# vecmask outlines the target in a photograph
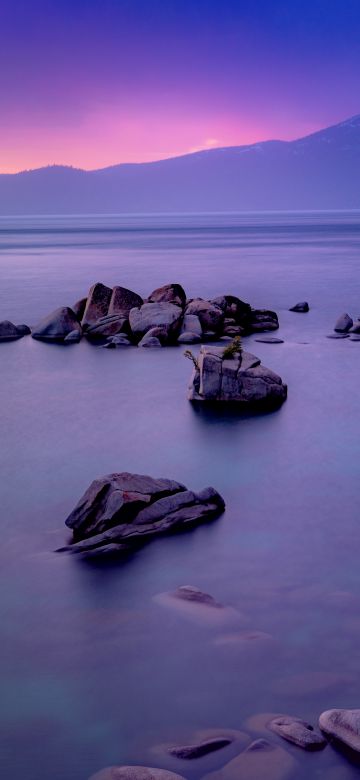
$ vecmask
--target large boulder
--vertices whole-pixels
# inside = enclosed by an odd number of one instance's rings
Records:
[[[307,301],[301,301],[303,302],[299,302],[289,309],[289,311],[299,313],[305,313],[309,312],[309,305]]]
[[[232,295],[223,295],[211,300],[211,303],[220,307],[224,313],[224,317],[234,319],[235,323],[246,326],[251,315],[251,305]]]
[[[89,780],[184,780],[184,778],[178,774],[167,770],[141,766],[112,766],[101,770],[92,776]]]
[[[360,753],[360,709],[334,709],[323,712],[320,716],[319,721],[319,725],[322,731],[328,736],[336,740],[356,753]]]
[[[130,310],[135,307],[139,307],[143,305],[143,300],[137,293],[120,286],[116,286],[113,288],[108,311],[108,315],[117,314],[122,316],[128,318]]]
[[[252,309],[248,324],[248,328],[249,332],[259,332],[270,331],[275,330],[279,328],[278,316],[275,312],[271,310],[259,309]]]
[[[159,327],[162,329],[166,343],[170,343],[176,339],[181,329],[183,316],[182,309],[178,306],[171,303],[161,302],[157,303],[145,303],[139,308],[134,308],[130,310],[129,318],[130,328],[135,338],[139,340],[152,328]]]
[[[53,342],[63,342],[67,336],[75,331],[81,335],[81,328],[78,320],[73,310],[68,307],[63,307],[55,310],[40,321],[32,330],[32,337],[35,339]]]
[[[82,320],[83,329],[87,329],[89,326],[93,325],[102,317],[107,316],[112,294],[112,289],[99,282],[90,287]]]
[[[224,312],[220,306],[209,301],[201,299],[195,299],[189,302],[185,310],[185,315],[196,315],[199,319],[203,331],[211,331],[218,333],[222,329],[224,318]]]
[[[91,340],[95,340],[102,339],[119,334],[128,330],[128,319],[121,315],[114,314],[112,315],[107,315],[99,319],[92,325],[87,327],[86,332],[87,337]]]
[[[193,314],[185,314],[182,325],[182,333],[192,333],[200,337],[201,337],[202,333],[202,328],[200,320],[198,316]]]
[[[75,304],[71,307],[80,323],[82,320],[87,302],[87,298],[83,298],[75,302]]]
[[[321,733],[317,732],[309,723],[293,716],[277,716],[270,721],[268,725],[269,729],[280,736],[287,741],[309,751],[315,751],[323,749],[328,744]]]
[[[167,302],[172,303],[179,306],[184,307],[186,302],[186,294],[183,288],[180,284],[175,283],[171,284],[168,284],[156,289],[150,294],[148,298],[148,302]],[[133,305],[139,305],[138,303]]]
[[[0,322],[0,342],[17,340],[30,331],[26,326],[16,326],[11,322],[7,320]],[[27,331],[25,332],[24,328],[27,328]]]
[[[261,365],[260,359],[250,353],[244,352],[237,352],[230,358],[224,355],[224,349],[219,347],[202,346],[192,376],[189,391],[189,400],[194,401],[233,402],[240,403],[247,407],[277,407],[287,398],[287,387],[279,376],[269,369]]]
[[[343,313],[343,314],[339,316],[335,324],[334,329],[335,332],[343,333],[347,333],[351,328],[353,325],[353,321],[351,317],[346,313]]]
[[[140,543],[147,538],[180,528],[196,524],[217,516],[224,510],[224,500],[212,487],[197,493],[187,490],[185,486],[173,480],[153,478],[125,472],[111,474],[93,481],[65,522],[74,533],[74,543],[64,549],[74,552],[85,552],[101,548],[107,545],[116,543],[127,547]]]

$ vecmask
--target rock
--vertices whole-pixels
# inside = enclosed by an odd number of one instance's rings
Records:
[[[229,318],[233,319],[235,323],[246,327],[251,317],[251,306],[235,296],[229,295],[223,295],[211,300],[211,303],[221,308],[224,313],[225,318]]]
[[[108,314],[108,311],[112,295],[112,289],[99,282],[90,287],[82,320],[82,325],[83,329],[87,329],[89,326],[93,325],[102,317]]]
[[[355,333],[352,333],[349,338],[351,342],[352,341],[359,341],[360,339],[360,332],[359,334]]]
[[[195,745],[186,746],[169,748],[168,751],[169,754],[180,759],[194,759],[202,757],[227,746],[233,741],[228,738],[212,738],[214,739],[207,740]]]
[[[309,310],[309,305],[307,301],[303,301],[296,304],[288,310],[294,312],[303,313],[307,313]]]
[[[244,332],[244,329],[240,326],[227,326],[223,328],[223,333],[225,336],[227,335],[233,338],[237,336],[241,336]]]
[[[186,619],[199,625],[211,626],[221,628],[230,625],[238,625],[243,619],[239,612],[231,606],[227,606],[217,601],[209,594],[192,585],[185,585],[179,587],[174,591],[157,594],[154,599],[158,604],[174,611]],[[204,735],[200,741],[208,739],[208,735]],[[218,513],[223,510],[218,507]],[[216,737],[221,736],[216,733]]]
[[[346,313],[345,313],[341,315],[340,315],[336,322],[334,327],[334,331],[340,333],[347,333],[353,325],[353,321],[351,317]]]
[[[71,307],[73,311],[79,322],[81,322],[82,319],[84,314],[85,308],[87,302],[87,298],[83,298],[75,302],[75,304]]]
[[[276,330],[279,326],[278,319],[276,312],[271,310],[255,309],[251,309],[251,315],[249,321],[249,332],[259,332]]]
[[[106,349],[116,349],[117,347],[116,343],[114,343],[111,341],[107,341],[106,343],[101,345],[101,348]]]
[[[360,709],[333,709],[323,712],[320,716],[319,721],[319,725],[322,731],[328,736],[336,740],[346,747],[360,754]]]
[[[269,369],[261,365],[260,359],[250,353],[245,352],[239,353],[232,359],[223,359],[223,348],[202,346],[198,359],[198,369],[194,369],[189,389],[189,401],[229,401],[243,404],[248,407],[277,407],[287,398],[287,388],[280,377]]]
[[[218,771],[212,772],[204,776],[203,780],[283,780],[289,776],[294,770],[296,765],[294,760],[291,755],[280,746],[274,745],[263,739],[260,739],[253,742],[241,753],[229,762]]]
[[[209,594],[203,592],[195,586],[187,585],[183,585],[185,586],[180,586],[171,594],[173,598],[182,599],[180,600],[188,601],[199,604],[205,604],[205,605],[217,608],[221,608],[224,606],[218,602]]]
[[[154,768],[141,766],[112,766],[101,770],[89,778],[89,780],[184,780],[184,778],[178,774],[168,770]]]
[[[178,338],[178,343],[181,344],[193,344],[198,343],[201,341],[201,337],[197,334],[193,332],[188,332],[184,331],[186,332],[181,333],[179,337]]]
[[[149,302],[156,303],[163,302],[172,303],[179,306],[184,307],[186,303],[186,294],[183,288],[180,284],[168,284],[156,289],[149,295],[148,300]]]
[[[21,337],[26,335],[30,335],[31,334],[31,330],[30,327],[25,324],[20,324],[16,326],[17,331]]]
[[[107,337],[119,334],[127,330],[128,322],[127,318],[117,315],[108,315],[101,318],[95,323],[87,327],[86,332],[87,337],[91,340],[97,340],[107,338]]]
[[[11,322],[6,320],[1,322],[0,323],[0,342],[10,341],[15,340],[20,338],[25,334],[21,332],[18,327]]]
[[[203,331],[212,331],[216,333],[222,330],[224,315],[223,310],[217,305],[206,300],[199,299],[195,299],[186,306],[185,315],[196,315],[199,319]]]
[[[356,320],[355,322],[354,320],[353,326],[349,329],[349,333],[358,334],[360,334],[360,320]]]
[[[265,343],[276,344],[284,343],[284,339],[268,336],[269,337],[264,336],[264,337],[255,339],[255,342],[261,343]]]
[[[67,336],[75,331],[81,334],[81,328],[76,316],[72,309],[68,307],[63,307],[55,310],[40,321],[32,330],[32,337],[35,339],[53,342],[63,342]]]
[[[149,537],[188,525],[193,525],[217,516],[224,510],[224,501],[212,487],[198,493],[189,491],[180,483],[165,479],[154,479],[150,477],[125,472],[107,475],[93,482],[82,497],[65,522],[67,526],[73,530],[75,543],[64,548],[72,552],[85,552],[111,544],[138,544]]]
[[[109,315],[116,314],[123,317],[128,318],[130,310],[135,307],[141,307],[143,304],[143,300],[137,293],[120,286],[115,286],[112,291],[108,312]]]
[[[145,334],[138,344],[138,347],[143,348],[160,348],[163,346],[162,345],[159,338],[155,336],[151,335],[151,330],[149,333]],[[151,329],[154,330],[156,329]]]
[[[141,339],[145,334],[153,328],[158,327],[162,329],[166,343],[170,343],[176,340],[180,332],[183,318],[182,309],[172,303],[161,302],[157,303],[145,303],[139,308],[132,308],[129,315],[130,328],[136,339]]]
[[[350,333],[333,333],[327,335],[327,338],[332,339],[342,339],[349,338]]]
[[[79,343],[81,339],[81,331],[80,329],[76,329],[72,331],[64,338],[64,343]]]
[[[131,346],[131,342],[128,336],[124,333],[121,334],[112,336],[107,338],[107,343],[112,345],[116,347],[121,346]]]
[[[185,314],[183,320],[182,329],[182,333],[186,332],[186,333],[190,332],[197,335],[201,337],[202,333],[202,328],[200,320],[198,316],[194,314]]]
[[[268,728],[286,740],[306,750],[311,751],[321,750],[326,746],[327,742],[320,733],[315,731],[312,726],[305,721],[295,717],[289,716],[278,716],[269,722]]]

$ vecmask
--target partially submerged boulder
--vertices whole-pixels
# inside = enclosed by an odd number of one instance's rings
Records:
[[[185,315],[196,315],[199,319],[203,331],[212,331],[217,333],[221,330],[224,319],[224,312],[218,305],[207,300],[199,299],[193,299],[187,306],[185,310]]]
[[[205,775],[203,780],[283,780],[292,775],[296,766],[296,763],[290,754],[280,746],[274,745],[263,739],[260,739],[253,742],[242,752],[219,770]]]
[[[269,369],[262,365],[259,358],[247,352],[239,352],[229,359],[224,356],[224,349],[219,347],[202,346],[192,376],[188,396],[190,401],[227,401],[240,403],[247,407],[278,406],[287,398],[287,387],[279,376]]]
[[[112,766],[101,770],[92,776],[89,780],[184,780],[184,778],[178,774],[167,770],[141,766]]]
[[[268,728],[277,734],[287,741],[309,751],[313,751],[322,750],[327,744],[326,739],[307,722],[292,716],[278,716],[269,721]]]
[[[301,301],[303,302],[299,302],[289,309],[289,311],[294,312],[301,313],[305,313],[309,312],[309,305],[307,301]]]
[[[275,330],[279,328],[278,316],[275,312],[271,310],[259,309],[252,309],[249,322],[249,332],[258,332],[271,331]]]
[[[179,746],[168,748],[168,753],[174,757],[187,760],[199,758],[214,752],[228,746],[233,741],[231,738],[221,737],[209,739],[196,744],[184,746]]]
[[[336,322],[334,327],[334,331],[340,333],[347,333],[353,326],[353,321],[351,317],[347,313],[343,313],[343,314],[339,316]]]
[[[5,320],[0,323],[0,342],[11,341],[16,340],[30,333],[30,329],[25,325],[16,326],[11,321]]]
[[[119,334],[126,331],[128,322],[127,318],[118,314],[113,314],[111,315],[107,315],[98,319],[94,324],[87,327],[86,332],[87,337],[91,340],[95,340],[102,339]]]
[[[328,736],[336,740],[344,746],[355,752],[360,754],[360,709],[333,709],[324,712],[320,715],[319,722],[320,729]]]
[[[57,309],[42,319],[32,330],[32,336],[34,339],[52,342],[64,342],[65,338],[71,333],[77,332],[81,336],[81,328],[78,320],[73,310],[68,307],[62,307]]]
[[[129,316],[130,327],[135,339],[140,339],[150,330],[155,327],[161,327],[168,343],[175,341],[180,332],[182,323],[183,315],[182,309],[178,306],[174,304],[165,302],[157,303],[145,303],[139,308],[135,308],[131,309]]]
[[[156,479],[146,476],[124,472],[111,474],[93,481],[65,522],[74,533],[74,543],[64,548],[73,552],[81,552],[94,551],[110,544],[119,544],[127,547],[141,543],[145,539],[173,530],[196,524],[217,516],[223,512],[225,504],[222,498],[212,487],[197,493],[187,490],[185,486],[178,482],[166,479]]]

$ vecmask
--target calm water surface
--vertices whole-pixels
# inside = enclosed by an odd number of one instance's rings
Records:
[[[0,346],[1,442],[1,629],[0,702],[1,776],[9,780],[85,780],[104,765],[134,763],[163,766],[196,780],[232,757],[231,748],[187,764],[152,752],[162,743],[188,743],[196,730],[212,728],[248,730],[247,719],[265,712],[285,712],[316,721],[320,712],[330,707],[360,707],[359,427],[360,343],[325,339],[341,311],[360,316],[360,214],[295,214],[120,217],[4,218],[0,220],[0,317],[31,324],[56,306],[73,304],[95,280],[128,286],[145,295],[165,281],[182,282],[189,296],[210,297],[227,292],[278,311],[284,345],[271,346],[247,339],[245,344],[289,383],[289,399],[279,412],[259,417],[243,417],[193,409],[185,397],[190,368],[179,347],[150,352],[133,349],[107,351],[83,343],[66,348],[34,342],[31,338]],[[51,552],[66,540],[64,519],[94,476],[125,470],[179,479],[195,490],[212,483],[226,498],[227,511],[218,521],[183,535],[156,540],[125,562],[110,566],[92,565]],[[234,628],[207,625],[161,606],[153,597],[183,584],[194,584],[240,613]],[[353,780],[360,770],[331,748],[311,756],[283,743],[296,759],[293,778]],[[233,630],[269,633],[270,637],[226,644],[218,640]],[[297,316],[286,309],[302,298],[310,300],[311,313]]]

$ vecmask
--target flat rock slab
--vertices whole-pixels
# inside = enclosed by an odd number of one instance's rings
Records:
[[[103,769],[90,777],[89,780],[185,780],[182,776],[176,773],[167,770],[141,766],[112,766]]]
[[[360,754],[360,709],[334,709],[323,712],[320,716],[319,721],[320,729],[328,736],[336,740],[343,745],[355,752]]]
[[[233,741],[229,738],[220,737],[207,740],[194,745],[174,747],[168,749],[168,753],[173,756],[180,759],[187,759],[187,760],[199,758],[221,749],[229,745]]]
[[[161,593],[154,597],[155,602],[166,607],[178,612],[191,621],[199,624],[219,626],[236,623],[242,618],[235,608],[226,606],[218,602],[209,594],[202,591],[194,586],[188,585],[178,587],[175,591],[169,592]]]
[[[272,337],[267,337],[265,336],[261,338],[256,338],[255,341],[260,343],[264,343],[277,344],[284,343],[284,340],[280,338]]]
[[[305,721],[295,717],[289,716],[278,716],[271,720],[267,727],[287,741],[309,751],[314,751],[321,750],[326,747],[327,742],[319,732],[315,731],[313,727]]]

